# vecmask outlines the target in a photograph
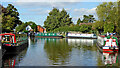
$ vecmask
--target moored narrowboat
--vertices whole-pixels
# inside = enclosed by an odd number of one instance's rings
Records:
[[[99,35],[97,39],[97,47],[98,47],[100,51],[105,52],[117,52],[119,49],[117,37],[113,36],[109,36],[105,37],[106,36],[101,36]]]
[[[96,39],[98,37],[94,34],[90,34],[78,33],[67,33],[66,36],[68,38],[79,38],[92,39]]]
[[[25,48],[28,43],[27,34],[17,34],[7,33],[3,33],[5,34],[0,34],[1,38],[2,45],[2,49],[6,49],[4,50],[8,51],[20,50],[24,48]]]
[[[63,38],[63,36],[57,33],[38,33],[34,35],[36,36],[34,37],[45,38]]]

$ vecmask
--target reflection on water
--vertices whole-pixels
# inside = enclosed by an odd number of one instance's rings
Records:
[[[14,66],[19,64],[21,61],[21,59],[22,61],[27,51],[27,48],[18,54],[6,54],[4,55],[2,60],[3,60],[2,64],[3,62],[3,67],[14,67]]]
[[[96,40],[94,39],[56,39],[50,38],[52,39],[46,38],[29,38],[29,44],[28,48],[24,50],[19,54],[18,54],[15,56],[4,59],[3,65],[5,66],[6,65],[10,65],[8,64],[14,62],[16,63],[11,65],[20,66],[104,66],[110,64],[114,64],[115,66],[119,66],[119,62],[117,61],[120,61],[118,57],[119,56],[120,58],[120,56],[117,52],[117,55],[116,53],[112,54],[104,53],[99,52],[98,48],[96,46]]]
[[[60,39],[48,39],[45,41],[44,48],[45,50],[49,59],[51,60],[51,62],[50,60],[51,64],[56,65],[64,65],[68,63],[69,61],[70,54],[72,49],[72,47],[68,45],[69,44],[64,41],[66,40]]]
[[[103,53],[104,59],[105,66],[106,65],[117,65],[118,63],[118,53],[111,53],[107,52],[109,53]]]
[[[84,45],[91,46],[92,44],[92,47],[95,42],[96,44],[96,39],[67,39],[69,45]]]

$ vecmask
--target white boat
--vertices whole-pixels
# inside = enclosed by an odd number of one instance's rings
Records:
[[[66,37],[69,38],[85,38],[89,39],[87,38],[95,39],[98,37],[94,34],[88,34],[76,33],[67,33]]]

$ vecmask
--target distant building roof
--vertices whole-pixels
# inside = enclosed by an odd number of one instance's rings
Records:
[[[39,26],[44,29],[46,29],[40,25],[36,25]]]
[[[84,25],[82,24],[88,25],[92,25],[94,23],[80,23],[80,25]]]

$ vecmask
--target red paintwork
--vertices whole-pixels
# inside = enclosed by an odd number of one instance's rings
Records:
[[[5,46],[12,46],[9,44],[5,44]]]
[[[103,49],[103,53],[105,51],[118,51],[118,49],[113,50],[111,49]]]
[[[105,35],[98,35],[101,37],[105,37]]]
[[[102,52],[104,53],[113,54],[118,53],[118,51],[116,52]]]
[[[16,43],[16,41],[15,34],[9,33],[3,33],[5,34],[0,34],[0,36],[9,35],[15,36],[14,37],[14,43]],[[1,39],[2,41],[2,38]]]

